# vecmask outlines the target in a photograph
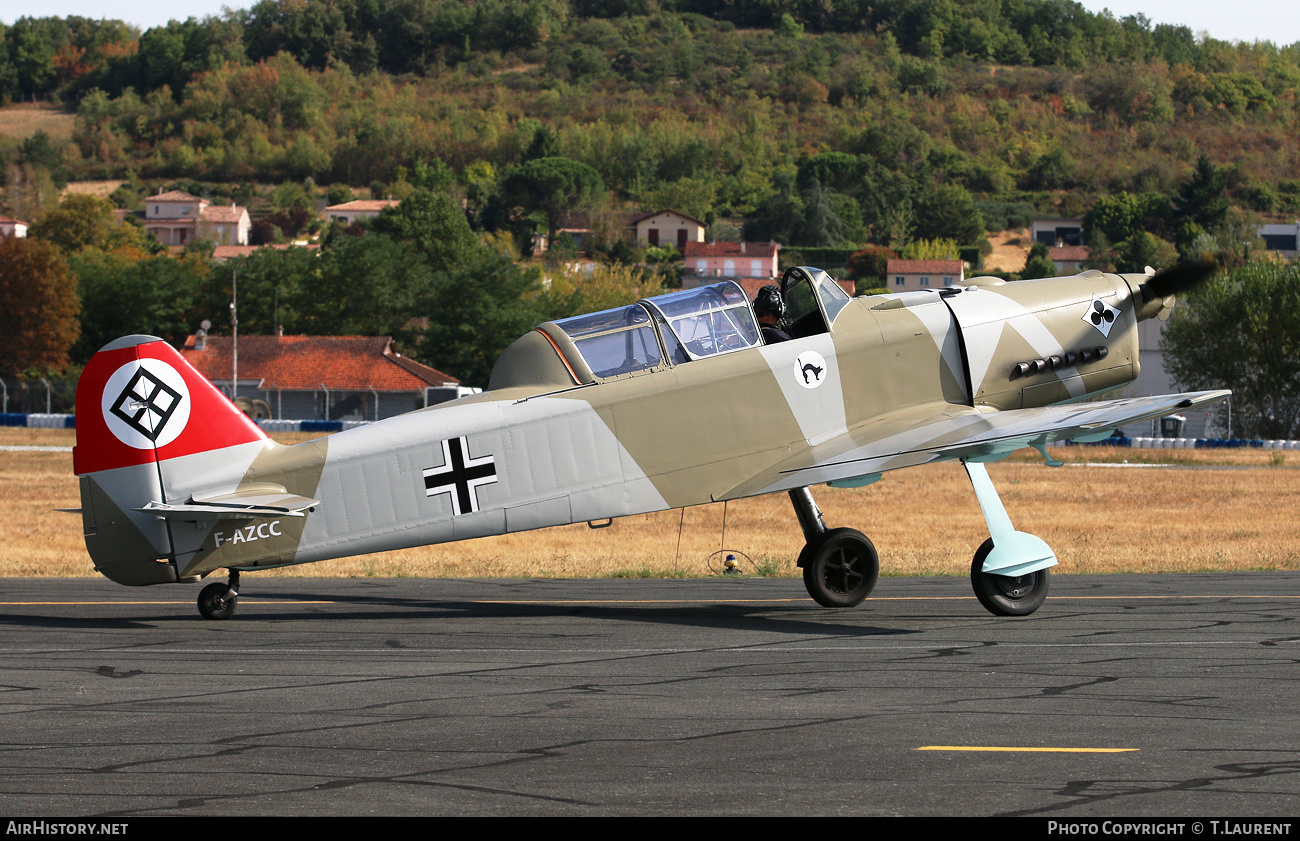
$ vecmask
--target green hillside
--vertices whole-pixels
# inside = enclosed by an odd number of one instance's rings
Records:
[[[1296,95],[1300,82],[1300,45],[1230,44],[1137,16],[1115,20],[1065,0],[837,0],[751,3],[734,0],[265,0],[248,10],[138,32],[120,21],[26,17],[0,29],[0,101],[58,103],[75,117],[70,138],[39,131],[0,137],[4,182],[0,213],[42,220],[67,180],[126,179],[112,201],[139,210],[144,195],[171,187],[253,208],[262,241],[297,235],[309,221],[308,207],[361,195],[449,195],[486,251],[518,257],[534,235],[574,212],[593,233],[584,248],[629,266],[672,256],[631,251],[619,242],[623,211],[675,208],[710,223],[715,236],[779,241],[795,252],[855,266],[869,286],[884,250],[847,260],[868,243],[898,251],[923,241],[950,240],[976,259],[983,232],[1021,226],[1034,215],[1083,216],[1097,266],[1129,267],[1211,255],[1230,265],[1251,255],[1257,221],[1300,215],[1300,159]],[[145,265],[178,283],[160,304],[183,299],[164,320],[180,332],[217,305],[230,275],[195,252],[187,269],[174,257],[114,246],[111,258],[88,257],[80,240],[64,248],[85,302]],[[309,292],[336,263],[267,255],[242,269],[287,301],[279,326],[293,329],[407,329],[406,315],[425,317],[434,292],[361,323],[331,321]],[[433,290],[441,276],[490,278],[501,269],[472,258],[438,265],[409,220],[368,241],[366,258],[396,267],[402,248],[419,250]],[[619,296],[574,293],[524,296],[549,314]],[[119,324],[98,312],[99,326],[84,323],[78,357]],[[664,277],[610,280],[627,295]],[[561,181],[571,198],[559,206],[538,197]],[[414,353],[440,333],[436,317],[430,331],[406,338]],[[325,231],[323,254],[343,255],[337,232]],[[459,242],[464,234],[443,215],[439,236]],[[511,330],[539,313],[531,310],[509,320]],[[467,361],[479,376],[490,359]]]

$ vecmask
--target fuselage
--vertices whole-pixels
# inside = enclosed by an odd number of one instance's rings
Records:
[[[643,306],[648,316],[614,310],[608,325],[544,324],[506,351],[486,392],[290,447],[260,439],[157,461],[161,503],[239,493],[241,488],[274,487],[320,503],[300,516],[156,522],[137,512],[113,521],[146,530],[154,572],[114,575],[125,563],[97,563],[109,576],[128,584],[175,580],[229,567],[250,570],[687,506],[779,489],[775,482],[756,487],[753,478],[821,445],[906,429],[909,418],[961,411],[1030,408],[1076,399],[1125,384],[1137,376],[1137,319],[1151,314],[1135,304],[1131,280],[1094,272],[1083,276],[1011,283],[979,278],[951,290],[840,299],[826,291],[789,342],[747,345],[749,327],[695,345],[670,306]],[[627,346],[628,364],[597,371],[594,356]],[[746,318],[730,294],[729,324]]]

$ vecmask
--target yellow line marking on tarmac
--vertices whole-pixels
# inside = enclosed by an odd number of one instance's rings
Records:
[[[1140,750],[1136,748],[1081,748],[1059,747],[1008,747],[986,746],[923,746],[915,749],[919,751],[951,751],[974,752],[1051,752],[1074,753],[1107,753],[1136,752]]]

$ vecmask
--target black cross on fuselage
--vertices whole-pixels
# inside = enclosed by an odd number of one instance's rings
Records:
[[[476,488],[497,482],[494,458],[490,455],[474,458],[469,456],[466,438],[462,437],[442,441],[443,464],[439,467],[424,470],[423,474],[427,498],[446,492],[450,496],[454,515],[477,512],[479,508]]]

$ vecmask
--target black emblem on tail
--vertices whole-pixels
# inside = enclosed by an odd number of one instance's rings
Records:
[[[824,369],[823,367],[819,367],[809,363],[805,363],[801,369],[805,383],[810,383],[809,374],[811,372],[814,380],[820,380],[820,376]]]
[[[140,366],[113,403],[110,412],[151,441],[156,441],[163,428],[181,403],[182,395],[144,368]]]

